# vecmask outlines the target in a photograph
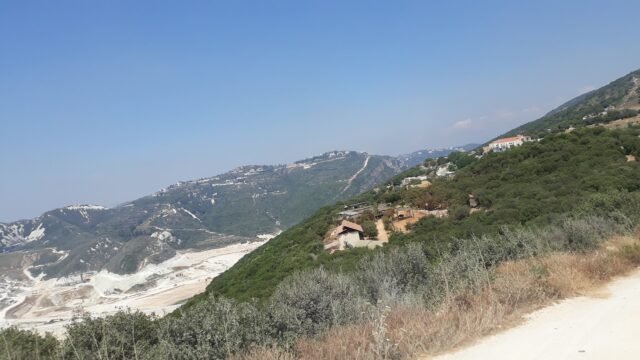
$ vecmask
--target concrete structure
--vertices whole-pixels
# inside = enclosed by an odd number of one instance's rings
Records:
[[[364,239],[364,235],[363,228],[358,224],[345,220],[343,220],[340,225],[333,230],[329,238],[334,240],[324,246],[325,251],[332,253],[350,248],[363,247],[373,248],[382,245],[382,241]]]
[[[428,183],[427,178],[428,180],[428,177],[423,175],[421,176],[408,177],[403,179],[402,178],[401,186],[407,186],[411,185],[412,182],[417,182],[418,185],[421,184],[426,181]]]
[[[518,135],[514,137],[503,138],[492,141],[489,145],[484,148],[485,152],[491,151],[498,152],[504,151],[514,147],[520,146],[527,142],[531,141],[531,138],[528,136]]]
[[[479,206],[479,202],[475,196],[476,195],[470,194],[468,194],[468,198],[469,206],[472,208],[476,208]]]

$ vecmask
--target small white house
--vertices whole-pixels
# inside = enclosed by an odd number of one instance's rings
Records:
[[[373,240],[366,240],[364,237],[364,232],[362,227],[355,223],[345,220],[343,220],[340,225],[333,230],[330,236],[334,241],[324,245],[324,249],[330,253],[347,249],[359,247],[366,247],[371,248],[382,245],[381,241]]]
[[[485,149],[490,151],[499,152],[507,150],[511,148],[520,146],[527,142],[531,141],[531,138],[528,136],[518,135],[514,137],[503,138],[495,140],[488,145]]]

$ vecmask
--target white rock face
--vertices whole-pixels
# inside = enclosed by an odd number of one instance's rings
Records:
[[[171,232],[167,231],[162,231],[160,232],[155,232],[151,234],[151,237],[160,240],[160,241],[171,240],[173,239],[173,236]]]
[[[0,240],[4,245],[9,246],[25,242],[24,231],[24,226],[21,224],[12,224],[10,225],[0,224]]]
[[[42,224],[43,223],[40,223],[37,228],[32,231],[31,232],[26,239],[26,242],[29,242],[38,240],[42,238],[45,234],[45,229]]]
[[[96,205],[72,205],[65,207],[65,209],[72,210],[107,210],[108,208],[102,206]]]

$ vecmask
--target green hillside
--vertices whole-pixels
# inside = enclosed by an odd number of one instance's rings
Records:
[[[298,270],[321,266],[338,271],[349,271],[354,269],[360,259],[377,251],[384,251],[413,242],[424,243],[434,259],[451,244],[453,239],[477,235],[498,233],[504,226],[547,225],[560,221],[565,214],[578,212],[591,213],[600,211],[623,210],[625,204],[609,204],[611,197],[603,195],[613,192],[632,192],[640,189],[640,164],[626,161],[626,155],[640,156],[640,129],[608,130],[601,128],[583,128],[570,133],[557,134],[512,150],[462,162],[454,177],[432,179],[433,185],[428,188],[408,188],[397,186],[404,177],[428,173],[430,168],[423,166],[412,169],[392,179],[388,188],[382,187],[377,192],[373,190],[355,198],[351,202],[365,201],[371,204],[391,203],[391,205],[416,206],[429,202],[433,207],[448,208],[450,216],[440,219],[425,217],[417,223],[409,234],[393,233],[389,243],[383,250],[354,249],[330,254],[324,252],[322,239],[328,230],[336,224],[335,215],[343,209],[344,202],[323,208],[313,216],[293,227],[245,257],[229,270],[213,280],[207,289],[207,293],[243,300],[253,298],[266,299],[283,279]],[[468,194],[474,194],[479,201],[481,210],[471,214],[467,202]],[[457,160],[460,156],[454,153],[449,160]],[[189,305],[197,303],[202,295],[192,300]]]
[[[599,123],[604,123],[619,119],[636,116],[640,107],[640,70],[636,70],[614,81],[603,87],[579,96],[551,111],[541,118],[518,127],[499,137],[511,136],[519,134],[526,134],[539,137],[548,133],[569,128]]]

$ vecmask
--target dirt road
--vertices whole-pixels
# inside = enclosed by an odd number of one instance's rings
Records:
[[[389,239],[388,234],[384,226],[383,219],[382,221],[381,219],[376,221],[376,226],[378,233],[378,240],[384,242],[388,242]]]
[[[564,300],[557,304],[532,313],[522,325],[481,340],[476,344],[464,349],[434,358],[442,360],[489,359],[495,360],[502,359],[536,360],[541,359],[621,359],[640,359],[640,342],[637,337],[640,332],[640,270],[631,275],[612,282],[597,295],[589,297],[581,297]]]

